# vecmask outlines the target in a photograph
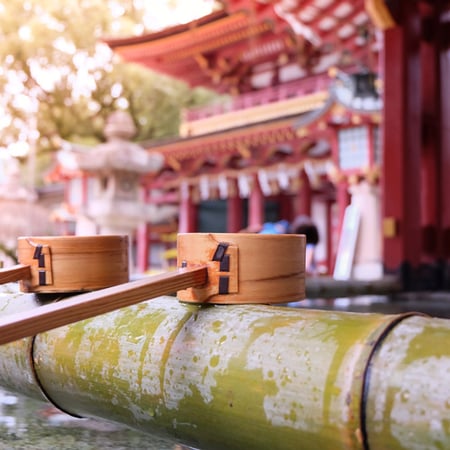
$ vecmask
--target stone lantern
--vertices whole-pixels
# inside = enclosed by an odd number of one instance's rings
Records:
[[[159,206],[143,203],[140,182],[143,176],[156,172],[163,166],[164,158],[160,153],[148,152],[137,144],[130,141],[136,132],[136,128],[130,115],[123,111],[115,111],[108,117],[104,132],[106,142],[98,145],[88,151],[71,147],[69,152],[62,151],[59,159],[62,165],[89,174],[89,188],[86,201],[81,213],[96,225],[98,234],[132,234],[140,223],[156,223],[171,219],[177,214],[178,209],[172,205]],[[79,226],[76,234],[84,234]]]

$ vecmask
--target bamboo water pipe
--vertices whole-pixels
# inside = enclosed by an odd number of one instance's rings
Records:
[[[46,398],[61,409],[76,416],[105,418],[150,433],[169,436],[178,441],[204,450],[225,449],[239,450],[390,449],[450,449],[450,321],[417,315],[391,315],[344,313],[258,305],[202,306],[178,302],[169,296],[155,299],[0,346],[0,386],[36,398]],[[35,295],[16,292],[11,283],[0,297],[0,315],[11,314],[39,306]]]

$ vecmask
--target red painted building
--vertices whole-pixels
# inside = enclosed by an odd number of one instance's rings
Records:
[[[157,176],[147,180],[148,193],[157,188],[164,196],[153,201],[170,198],[180,205],[179,231],[202,231],[201,216],[214,199],[226,205],[220,231],[236,232],[244,227],[258,225],[269,219],[292,219],[299,214],[310,214],[320,223],[322,235],[321,259],[331,273],[336,258],[337,242],[346,208],[350,202],[374,203],[369,212],[364,214],[360,254],[354,256],[363,265],[378,263],[384,272],[400,274],[406,288],[442,288],[448,285],[448,261],[450,257],[450,200],[446,199],[450,158],[450,48],[449,44],[450,6],[449,1],[379,0],[231,0],[223,2],[224,8],[193,22],[146,35],[107,42],[125,60],[138,62],[150,68],[185,80],[193,86],[203,86],[231,95],[230,101],[196,111],[187,111],[178,139],[150,143],[149,147],[166,155],[166,165]],[[139,234],[141,248],[148,249],[146,229]],[[142,250],[141,268],[145,267],[148,255]],[[371,245],[371,235],[381,246]]]

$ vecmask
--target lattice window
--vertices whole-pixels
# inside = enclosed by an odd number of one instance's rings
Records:
[[[368,129],[364,126],[360,126],[358,127],[346,128],[339,131],[338,137],[339,149],[339,165],[342,170],[351,170],[358,169],[369,166],[369,150]]]

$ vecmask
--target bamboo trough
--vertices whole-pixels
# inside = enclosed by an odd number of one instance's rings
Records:
[[[209,234],[193,238],[181,236],[179,244],[179,272],[156,280],[127,283],[77,295],[61,302],[42,304],[42,295],[18,291],[17,284],[10,283],[0,288],[0,371],[0,385],[9,390],[50,402],[60,409],[77,417],[103,418],[152,434],[168,436],[176,441],[204,450],[234,450],[393,449],[450,449],[450,321],[416,314],[389,315],[345,313],[288,308],[272,305],[301,299],[304,294],[304,237],[296,236],[273,237]],[[165,295],[167,288],[179,288],[177,298]]]
[[[172,297],[165,296],[155,299],[0,346],[0,386],[34,398],[45,399],[74,416],[103,418],[152,434],[170,437],[176,441],[205,450],[223,449],[246,450],[270,448],[274,450],[353,449],[450,449],[450,345],[450,321],[417,315],[392,315],[341,313],[259,305],[220,305],[202,306],[179,302]],[[8,291],[0,295],[0,312],[4,315],[41,307],[34,295]]]

